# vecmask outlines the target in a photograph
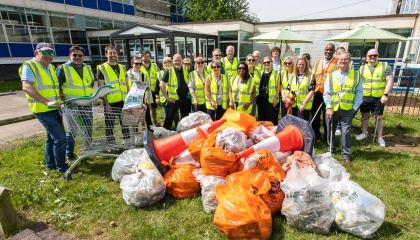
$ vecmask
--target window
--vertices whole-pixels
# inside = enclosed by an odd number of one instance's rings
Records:
[[[1,23],[0,25],[0,42],[6,42],[5,36],[3,30]]]
[[[67,20],[67,16],[65,13],[49,12],[49,17],[51,22],[51,26],[53,27],[62,28],[69,28],[69,25]]]
[[[70,34],[68,29],[60,29],[52,28],[52,32],[54,41],[54,43],[71,43],[71,41]]]
[[[36,10],[32,9],[26,9],[26,14],[28,22],[28,25],[40,26],[49,27],[50,25],[48,18],[47,12],[45,11]]]
[[[90,45],[91,55],[94,55],[101,56],[100,46],[98,45]]]
[[[112,20],[104,19],[100,19],[100,24],[101,29],[113,29],[113,27]]]
[[[100,29],[101,27],[100,22],[98,18],[90,17],[85,17],[86,27],[87,28],[96,29]]]
[[[49,31],[49,29],[42,27],[35,27],[33,26],[29,28],[32,36],[32,39],[33,43],[46,42],[51,43],[52,41],[51,35]]]
[[[399,43],[397,42],[395,43],[379,43],[378,47],[378,51],[380,58],[395,58],[397,53]],[[412,29],[390,29],[386,31],[388,31],[404,37],[410,37],[411,35]],[[403,57],[404,51],[406,44],[407,43],[403,41],[401,45],[401,47],[398,58],[402,58]]]
[[[23,26],[5,25],[6,33],[8,37],[9,42],[29,42],[30,44],[30,38],[28,28]]]
[[[25,15],[24,8],[20,7],[14,7],[2,5],[0,5],[0,9],[2,20],[4,23],[11,24],[25,24],[27,23]]]
[[[253,37],[253,34],[252,33],[244,32],[240,31],[240,41],[251,41],[251,42],[253,41],[249,39]]]
[[[111,42],[109,37],[99,37],[99,40],[100,44],[110,45]]]
[[[238,31],[229,31],[227,32],[219,32],[219,41],[238,41]]]
[[[86,32],[84,31],[70,30],[71,34],[72,44],[74,45],[79,44],[77,45],[83,44],[87,44],[87,41]]]
[[[69,27],[72,29],[84,30],[86,29],[86,25],[85,16],[77,15],[68,15]]]
[[[349,45],[348,50],[352,57],[353,58],[359,58],[362,56],[364,59],[366,56],[367,52],[371,49],[375,47],[375,43],[368,42],[364,43],[360,42],[362,43],[349,43]],[[363,52],[362,54],[362,50],[363,48]]]
[[[114,20],[114,28],[124,28],[125,26],[125,25],[124,21],[118,21]]]
[[[99,41],[98,37],[89,37],[89,44],[99,44]]]

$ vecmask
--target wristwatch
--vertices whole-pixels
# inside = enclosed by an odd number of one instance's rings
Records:
[[[389,94],[387,93],[385,93],[382,95],[388,97]]]

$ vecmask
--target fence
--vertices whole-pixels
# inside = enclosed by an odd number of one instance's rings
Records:
[[[420,68],[395,68],[394,71],[394,86],[392,92],[389,96],[388,102],[384,110],[389,113],[394,113],[410,115],[420,115],[420,79]]]

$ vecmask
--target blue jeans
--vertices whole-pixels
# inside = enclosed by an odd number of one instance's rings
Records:
[[[63,125],[62,117],[57,109],[56,110],[43,113],[38,113],[34,114],[35,116],[44,127],[46,130],[45,158],[45,160],[48,170],[58,169],[59,172],[64,172],[69,166],[65,162],[66,157],[65,153],[66,147],[66,136]]]
[[[84,141],[84,146],[87,150],[91,147],[92,141],[92,125],[93,117],[92,106],[85,106],[69,105],[64,106],[68,111],[65,111],[64,117],[66,125],[66,142],[67,140],[66,155],[68,156],[74,153],[74,149],[75,145],[74,138],[77,133],[79,128],[81,129]]]

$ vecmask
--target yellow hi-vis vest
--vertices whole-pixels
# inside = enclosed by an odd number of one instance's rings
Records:
[[[106,96],[108,101],[108,103],[113,103],[122,101],[126,101],[125,100],[127,94],[127,90],[125,74],[126,73],[125,66],[122,65],[117,63],[119,66],[119,78],[116,74],[113,69],[108,63],[103,63],[105,64],[98,65],[97,68],[103,75],[105,79],[105,84],[109,84],[114,86],[115,88],[109,92]]]
[[[259,72],[263,71],[264,69],[263,65],[261,63],[257,63],[256,61],[254,69],[258,71]]]
[[[201,79],[197,71],[192,71],[189,75],[188,80],[195,83],[196,88],[194,92],[196,96],[197,100],[197,104],[201,105],[205,103],[205,99],[204,84],[201,80]],[[204,82],[207,76],[207,75],[206,71],[203,71]],[[192,97],[191,101],[192,105],[194,103],[194,99]]]
[[[61,86],[62,92],[67,99],[72,98],[84,96],[91,96],[93,91],[92,90],[92,84],[94,80],[94,76],[91,68],[88,64],[83,66],[83,80],[80,76],[76,70],[71,66],[64,64],[62,66],[64,71],[65,81]]]
[[[327,78],[330,84],[331,94],[331,102],[333,110],[336,111],[339,109],[346,110],[351,110],[353,107],[355,96],[356,88],[358,84],[360,79],[360,75],[358,71],[354,70],[350,70],[349,74],[342,87],[341,87],[336,74],[336,71],[327,75]]]
[[[179,98],[179,97],[177,93],[178,85],[178,80],[177,76],[175,72],[175,68],[174,67],[170,67],[172,68],[169,68],[169,72],[168,81],[166,85],[166,90],[169,98],[173,98],[174,100],[178,100]],[[188,69],[183,67],[181,67],[183,72],[184,80],[188,86]]]
[[[225,74],[221,74],[222,87],[222,91],[221,95],[222,99],[222,107],[223,109],[227,109],[229,86],[228,78]],[[210,81],[210,91],[212,100],[216,102],[216,97],[218,90],[217,80],[213,74],[212,74],[208,76],[208,77]],[[206,98],[206,108],[210,110],[216,110],[211,106],[211,102],[210,99]]]
[[[282,87],[282,93],[281,91],[282,96],[285,95],[286,90],[285,89],[290,86],[291,81],[290,83],[290,79],[292,75],[292,74],[289,76],[287,71],[281,71],[280,79]]]
[[[166,99],[163,94],[161,90],[160,91],[160,87],[158,90],[159,92],[159,96],[160,104],[163,105],[165,104],[166,100]],[[158,81],[160,82],[164,74],[164,71],[166,70],[161,70],[160,72],[159,70],[157,77],[158,77]]]
[[[304,76],[304,77],[298,87],[298,84],[297,86],[296,78],[294,74],[290,76],[290,90],[295,92],[296,96],[296,102],[292,103],[292,107],[296,107],[297,105],[298,109],[303,103],[307,96],[309,92],[309,88],[313,79],[313,75],[314,74],[310,73],[309,74]],[[314,96],[312,96],[309,102],[305,105],[305,110],[311,110]]]
[[[59,83],[56,75],[54,69],[55,69],[53,65],[50,65],[50,71],[51,77],[48,75],[41,65],[37,61],[33,59],[34,60],[25,61],[19,69],[19,75],[21,76],[22,67],[26,64],[30,67],[35,76],[35,80],[33,86],[41,96],[45,98],[49,101],[55,101],[60,102]],[[27,94],[26,93],[26,97],[28,101],[30,109],[34,113],[41,113],[51,111],[57,109],[49,109],[47,105],[37,101]]]
[[[363,96],[376,97],[382,97],[385,91],[386,83],[386,79],[385,72],[388,67],[388,63],[386,62],[378,62],[378,63],[375,67],[373,74],[372,73],[367,65],[363,65],[360,70],[363,87]]]
[[[151,91],[154,92],[156,91],[156,86],[158,79],[158,75],[159,69],[156,63],[150,63],[150,66],[148,71],[144,65],[142,65],[140,69],[143,73],[148,75],[149,83]]]
[[[277,95],[277,88],[279,83],[280,85],[280,76],[279,72],[273,69],[271,72],[270,78],[268,84],[268,99],[270,103],[273,103],[274,100],[276,95]]]
[[[256,93],[255,97],[257,97],[259,94],[259,88],[261,77],[261,71],[260,71],[256,69],[254,69],[254,72],[252,76],[250,73],[250,77],[253,78],[254,82],[254,85],[256,89]]]
[[[239,60],[235,57],[233,57],[232,64],[229,60],[228,57],[225,57],[221,59],[222,64],[223,63],[225,71],[225,74],[228,75],[229,79],[238,75],[237,69],[239,62]]]
[[[249,78],[246,84],[242,83],[238,89],[238,86],[239,76],[232,78],[232,86],[231,84],[232,92],[232,101],[234,101],[235,110],[242,112],[246,112],[246,113],[250,114],[252,109],[252,101],[250,106],[249,106],[246,111],[243,107],[246,103],[251,101],[252,91],[255,83],[254,82],[253,78]],[[237,108],[236,106],[236,95],[239,95],[238,104]]]

